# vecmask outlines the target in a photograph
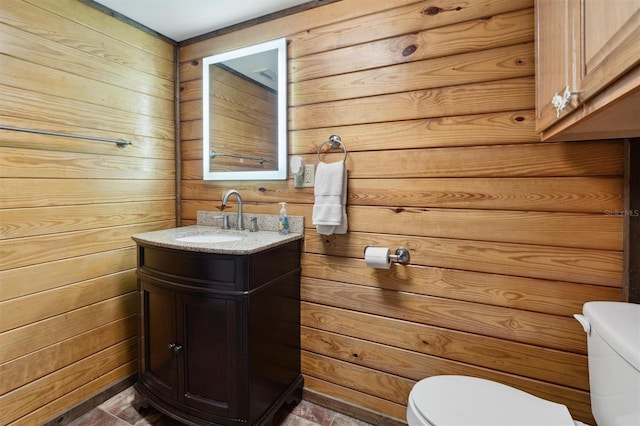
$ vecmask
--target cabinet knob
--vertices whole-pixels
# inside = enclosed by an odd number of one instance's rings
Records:
[[[182,346],[178,344],[174,343],[170,343],[168,346],[169,351],[170,350],[173,350],[174,353],[177,353],[182,350]]]
[[[567,107],[569,99],[574,95],[578,95],[578,92],[570,92],[569,87],[568,85],[561,96],[557,91],[552,98],[551,103],[556,109],[556,117],[559,118],[562,111]]]

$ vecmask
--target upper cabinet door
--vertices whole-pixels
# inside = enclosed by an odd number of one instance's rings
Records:
[[[577,78],[577,47],[574,34],[578,31],[579,20],[576,14],[576,7],[579,0],[537,0],[535,4],[536,32],[536,130],[540,132],[556,122],[559,117],[551,100],[558,95],[562,96],[567,87],[571,93],[576,90]]]
[[[536,128],[544,140],[592,139],[606,137],[629,137],[640,136],[640,124],[631,111],[637,111],[640,103],[640,0],[536,0]]]
[[[585,100],[590,98],[619,77],[627,72],[640,63],[640,50],[638,46],[640,42],[640,0],[582,0],[580,5],[582,22],[580,37],[581,47],[580,88],[580,97]]]

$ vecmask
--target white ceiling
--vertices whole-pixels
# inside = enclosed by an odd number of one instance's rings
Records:
[[[176,41],[181,41],[213,31],[309,2],[309,0],[94,0],[99,3],[151,29]]]

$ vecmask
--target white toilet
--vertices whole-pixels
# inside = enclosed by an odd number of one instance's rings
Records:
[[[573,420],[566,406],[542,399],[530,394],[508,386],[487,380],[465,376],[444,375],[431,377],[418,381],[410,392],[407,409],[407,421],[409,426],[519,426],[574,426],[584,424]],[[598,425],[625,426],[640,425],[640,305],[620,302],[589,302],[584,304],[583,315],[574,315],[580,322],[588,335],[588,357],[592,412]]]

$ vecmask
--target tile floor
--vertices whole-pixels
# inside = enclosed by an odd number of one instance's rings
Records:
[[[151,407],[144,409],[139,412],[134,409],[131,403],[134,399],[134,392],[133,387],[129,387],[89,412],[70,423],[69,426],[144,426],[148,425],[159,426],[180,426],[182,424],[160,413]],[[369,424],[304,400],[288,411],[284,410],[278,414],[279,426],[370,426]]]

